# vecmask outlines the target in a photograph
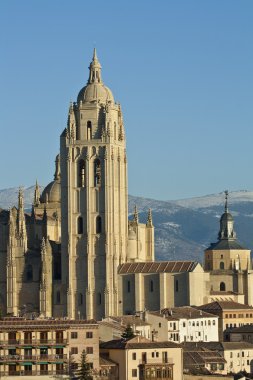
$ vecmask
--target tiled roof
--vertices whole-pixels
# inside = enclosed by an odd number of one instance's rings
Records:
[[[177,344],[173,342],[163,341],[165,342],[153,342],[143,337],[137,337],[133,338],[129,340],[119,339],[113,340],[106,342],[101,343],[100,346],[101,349],[147,349],[152,348],[150,349],[161,348],[181,348],[181,345]]]
[[[144,273],[171,273],[190,272],[194,270],[198,264],[198,262],[192,261],[163,261],[159,262],[144,262],[126,263],[119,265],[118,270],[118,274]]]
[[[217,352],[221,352],[225,350],[232,350],[249,349],[253,349],[253,344],[248,342],[194,342],[196,343],[190,342],[183,342],[182,345],[184,352],[200,352],[208,350],[209,351]]]
[[[190,319],[209,318],[218,318],[218,316],[206,312],[189,306],[185,306],[181,307],[169,308],[159,311],[151,312],[148,313],[162,317],[164,317],[168,320]]]
[[[0,321],[0,331],[8,330],[8,331],[12,330],[16,330],[20,329],[27,330],[51,329],[68,329],[74,327],[85,327],[86,325],[91,326],[98,329],[98,323],[94,320],[75,320],[53,319],[37,319],[31,320],[33,319],[13,318],[5,318]]]
[[[253,324],[247,324],[249,325],[245,325],[235,328],[234,328],[230,331],[230,335],[232,333],[253,333]]]
[[[114,362],[110,359],[104,356],[101,356],[100,354],[99,359],[99,365],[102,366],[117,366],[117,363]]]
[[[109,317],[104,320],[101,321],[105,322],[103,321],[107,322],[111,321],[113,323],[121,324],[124,326],[130,325],[141,326],[146,326],[150,325],[149,323],[143,320],[139,317],[134,315],[122,315],[124,316],[113,317]]]
[[[213,243],[204,251],[213,250],[243,250],[248,249],[244,247],[236,240],[222,239],[215,243]]]
[[[230,300],[232,301],[216,301],[197,307],[200,309],[209,312],[219,311],[226,310],[235,310],[233,309],[242,310],[246,310],[250,309],[253,310],[253,307],[243,304],[237,302]]]
[[[203,366],[207,364],[216,363],[226,363],[226,361],[221,355],[219,352],[211,351],[187,351],[183,353],[183,357],[184,367],[185,368],[193,366]]]

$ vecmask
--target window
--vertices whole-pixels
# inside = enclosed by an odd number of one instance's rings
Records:
[[[78,335],[78,333],[76,332],[71,332],[71,339],[77,339]]]
[[[230,358],[233,358],[233,352],[230,352]]]
[[[60,304],[61,300],[61,295],[60,291],[57,291],[56,294],[56,304]]]
[[[177,293],[179,290],[179,284],[177,279],[175,283],[175,289]]]
[[[77,232],[78,234],[82,234],[83,232],[83,219],[80,215],[77,220]]]
[[[220,269],[223,270],[224,270],[224,262],[222,260],[220,263]]]
[[[33,281],[33,269],[32,265],[28,265],[26,271],[26,280],[29,281]]]
[[[136,360],[136,353],[132,353],[132,360]]]
[[[98,160],[97,158],[94,162],[94,186],[97,187],[95,186],[100,186],[101,184],[101,166],[99,158]]]
[[[159,352],[156,352],[156,356],[158,359],[159,355]]]
[[[98,305],[101,305],[102,303],[102,296],[100,292],[97,294],[97,301]]]
[[[87,333],[86,331],[86,338],[90,338],[88,339],[93,338],[93,332],[92,331],[88,331]]]
[[[132,377],[137,377],[137,369],[132,369]]]
[[[152,358],[156,357],[155,356],[155,352],[152,352]]]
[[[80,187],[85,187],[85,162],[84,160],[80,160],[78,164],[78,172],[77,183],[78,181],[77,186]]]
[[[153,292],[154,291],[154,287],[153,280],[151,280],[150,283],[150,292]]]
[[[76,347],[71,347],[71,354],[78,354],[78,348]]]
[[[96,234],[100,234],[102,231],[102,221],[101,216],[97,216],[96,219]]]
[[[81,293],[79,293],[78,300],[78,304],[81,305],[83,304],[83,294]]]
[[[226,289],[225,283],[223,282],[221,282],[220,285],[220,291],[225,291]]]
[[[89,354],[93,354],[93,347],[87,347],[86,349],[86,353]]]
[[[159,328],[161,328],[161,323],[159,321]]]
[[[215,319],[214,321],[213,319],[213,325],[217,324],[216,323]]]
[[[91,121],[87,121],[87,140],[91,140],[92,138],[92,125]]]
[[[127,291],[129,294],[131,290],[131,286],[130,281],[127,281]]]

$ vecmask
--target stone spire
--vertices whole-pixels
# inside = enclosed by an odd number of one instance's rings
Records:
[[[25,252],[27,248],[27,239],[26,226],[25,219],[24,206],[24,202],[23,189],[21,188],[19,189],[18,200],[18,234],[22,245],[24,249]]]
[[[97,55],[96,48],[94,48],[93,57],[92,62],[91,62],[89,67],[90,73],[88,82],[89,84],[94,83],[102,83],[101,72],[101,66],[98,60]]]
[[[36,181],[34,193],[34,200],[33,204],[34,206],[38,206],[40,203],[40,190],[37,180]]]
[[[60,157],[59,153],[56,157],[55,162],[55,170],[54,179],[56,180],[60,180]]]
[[[150,208],[149,209],[148,213],[147,224],[146,222],[147,227],[152,227],[153,226],[152,217],[152,212]]]
[[[228,192],[227,190],[223,193],[225,193],[225,206],[223,215],[221,216],[220,223],[220,230],[218,236],[219,240],[232,240],[236,239],[236,234],[234,230],[234,221],[232,216],[228,211]]]
[[[139,220],[138,210],[136,204],[134,207],[133,221],[137,224],[138,224]]]

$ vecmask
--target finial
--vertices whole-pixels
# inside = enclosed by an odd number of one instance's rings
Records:
[[[228,193],[229,195],[228,190],[226,190],[224,191],[225,197],[225,213],[229,212],[228,211]]]
[[[138,212],[136,204],[134,207],[134,214],[133,221],[136,223],[140,222],[139,221]]]
[[[21,186],[19,188],[18,199],[18,203],[19,209],[22,208],[23,208],[24,204],[23,194],[23,190]]]
[[[55,171],[54,178],[55,180],[59,180],[60,178],[60,156],[59,153],[56,157],[55,162]]]
[[[98,60],[97,55],[96,49],[94,46],[93,55],[93,61]]]
[[[152,225],[152,212],[150,208],[149,207],[148,213],[147,224],[145,224],[149,227],[153,226]]]

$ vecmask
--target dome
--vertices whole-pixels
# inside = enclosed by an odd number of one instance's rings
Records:
[[[104,104],[109,101],[114,102],[114,98],[112,93],[110,89],[104,85],[102,80],[101,73],[101,66],[97,58],[96,49],[94,49],[93,58],[90,64],[89,69],[90,73],[89,74],[89,78],[86,86],[82,88],[78,95],[77,100],[78,104],[80,101],[85,102],[90,102],[99,101]]]
[[[221,222],[226,221],[233,221],[233,217],[232,216],[229,212],[225,212],[221,217]]]
[[[102,103],[106,103],[108,101],[114,102],[114,98],[112,93],[110,89],[101,83],[89,83],[88,85],[81,89],[81,90],[78,95],[77,102],[79,103],[80,101],[84,102],[88,102],[99,101]]]
[[[61,200],[61,185],[60,180],[54,180],[47,185],[43,191],[41,197],[41,202],[44,203],[51,203],[58,202],[58,204]]]

